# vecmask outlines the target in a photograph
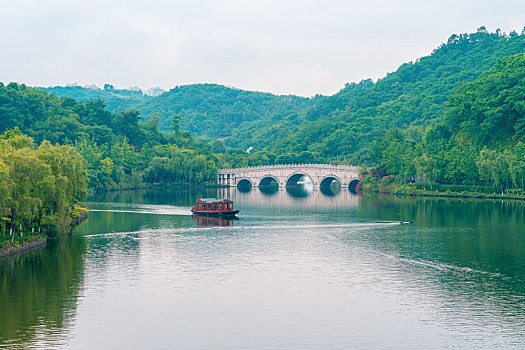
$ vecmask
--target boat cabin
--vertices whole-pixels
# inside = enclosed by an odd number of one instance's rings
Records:
[[[233,211],[233,201],[226,199],[205,198],[197,200],[196,209],[198,211],[212,212]]]

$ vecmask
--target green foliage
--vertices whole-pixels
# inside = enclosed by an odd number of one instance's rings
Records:
[[[225,142],[228,146],[252,147],[256,150],[266,150],[276,154],[310,151],[318,155],[317,160],[344,162],[351,159],[354,164],[376,165],[383,160],[370,152],[388,131],[397,128],[405,130],[411,127],[420,127],[424,130],[439,123],[442,119],[447,103],[464,84],[475,80],[484,72],[494,67],[494,71],[485,75],[479,83],[485,86],[485,91],[471,97],[476,99],[500,86],[504,88],[515,83],[520,71],[514,70],[514,76],[494,66],[502,57],[525,52],[525,35],[515,35],[505,36],[500,33],[489,33],[481,28],[476,33],[451,36],[447,43],[441,46],[430,55],[413,62],[404,64],[396,71],[374,83],[369,79],[356,84],[350,84],[333,96],[314,99],[310,108],[275,120],[262,119],[241,124]],[[482,124],[485,132],[479,134],[483,143],[490,140],[489,135],[498,135],[499,140],[507,138],[512,132],[505,123],[513,112],[511,118],[518,119],[523,113],[523,106],[514,102],[523,101],[523,91],[510,89],[504,94],[500,94],[498,98],[507,102],[498,109],[493,108],[495,100],[485,105],[482,99],[478,101],[480,111],[494,114],[491,123]],[[525,126],[525,122],[508,123],[515,126],[519,136]],[[462,96],[458,96],[459,101],[469,102]],[[494,131],[507,127],[501,134]],[[486,84],[487,79],[492,81],[492,86]],[[495,79],[494,74],[499,74],[501,79]],[[504,67],[507,63],[498,63]],[[515,57],[512,61],[520,61]]]
[[[119,188],[143,184],[212,181],[215,168],[291,163],[329,162],[375,166],[385,171],[381,177],[371,176],[377,185],[385,189],[401,186],[409,192],[425,188],[439,191],[440,186],[485,186],[503,191],[525,187],[525,35],[492,33],[481,27],[476,33],[453,35],[430,55],[406,64],[376,82],[369,79],[347,85],[335,95],[304,98],[243,91],[212,84],[202,84],[177,87],[157,97],[146,97],[134,92],[114,90],[109,84],[103,91],[78,88],[53,88],[54,93],[85,99],[85,104],[15,84],[0,87],[0,123],[9,128],[17,126],[40,143],[45,139],[55,142],[74,144],[86,161],[90,183],[93,188]],[[215,139],[210,143],[193,137],[191,132]],[[91,97],[104,98],[111,112],[106,111],[103,101]],[[166,131],[166,135],[159,134],[157,127]]]
[[[116,90],[110,84],[106,84],[103,89],[97,89],[85,88],[78,86],[70,86],[64,87],[58,86],[45,88],[41,88],[60,98],[65,97],[69,97],[77,101],[84,102],[100,99],[106,103],[108,111],[114,112],[117,111],[130,110],[153,97],[143,95],[141,91],[125,90]]]
[[[501,60],[494,67],[483,74],[476,80],[463,86],[453,97],[449,103],[445,114],[446,124],[452,130],[460,129],[458,136],[463,137],[469,141],[483,144],[489,146],[497,146],[501,144],[511,144],[518,140],[525,140],[525,54],[517,54]]]
[[[144,116],[158,115],[157,123],[162,130],[171,130],[171,142],[181,147],[194,148],[194,144],[186,143],[190,138],[183,130],[221,140],[225,149],[218,143],[213,144],[213,152],[224,155],[218,158],[222,165],[265,164],[265,157],[278,163],[305,161],[325,162],[377,165],[386,161],[390,170],[406,179],[417,176],[414,161],[407,165],[404,160],[424,156],[435,160],[441,173],[431,177],[439,181],[462,183],[476,181],[477,171],[476,158],[481,150],[471,144],[477,142],[495,149],[505,143],[510,145],[522,139],[525,133],[524,106],[524,91],[520,90],[523,67],[522,55],[525,50],[525,35],[491,33],[481,26],[476,33],[453,35],[430,55],[403,65],[377,82],[367,79],[357,83],[346,84],[342,90],[333,96],[317,96],[309,99],[245,91],[212,84],[200,84],[177,87],[157,97],[140,97],[135,93],[108,89],[103,91],[78,88],[52,88],[55,93],[85,99],[96,96],[106,100],[109,110],[136,109]],[[381,150],[392,136],[388,133],[400,129],[409,146],[401,146],[404,141],[394,138],[392,144]],[[130,128],[121,128],[134,146],[150,138],[133,135]],[[105,138],[104,130],[90,130],[91,137]],[[462,141],[451,144],[448,137],[452,130]],[[401,158],[395,157],[397,146]],[[237,151],[251,149],[250,154]],[[448,122],[442,124],[443,115]],[[71,123],[71,131],[75,128],[75,123]],[[261,158],[254,154],[265,154]],[[416,145],[426,146],[415,149]],[[508,60],[498,61],[509,56]],[[456,134],[458,127],[462,132]]]
[[[20,133],[18,129],[5,131],[0,137],[0,216],[2,220],[0,227],[0,241],[13,244],[26,242],[28,237],[33,237],[42,231],[51,236],[55,235],[58,229],[64,228],[69,224],[71,205],[83,199],[87,192],[87,181],[83,158],[70,146],[53,146],[45,140],[37,149],[31,138]]]
[[[139,92],[124,90],[115,90],[109,89],[99,90],[77,87],[54,87],[45,89],[61,97],[68,96],[84,102],[98,98],[103,99],[107,104],[109,111],[135,110],[139,111],[143,117],[153,115],[159,116],[159,130],[179,132],[179,127],[196,135],[212,138],[218,138],[230,136],[234,129],[245,123],[258,120],[265,121],[279,120],[295,111],[305,109],[311,105],[312,99],[294,96],[278,96],[268,93],[246,91],[214,84],[193,84],[195,85],[178,86],[157,97],[144,96]],[[173,118],[177,119],[173,125]]]
[[[144,122],[140,120],[137,110],[109,112],[104,101],[98,98],[82,103],[68,97],[59,98],[53,94],[13,83],[6,86],[0,85],[0,97],[6,97],[0,107],[0,120],[3,128],[12,128],[4,137],[12,144],[18,141],[20,147],[34,147],[33,139],[46,154],[53,143],[68,144],[74,146],[85,162],[90,188],[95,190],[125,188],[135,188],[153,184],[200,184],[214,182],[218,160],[211,152],[211,147],[207,142],[194,138],[189,132],[180,130],[178,126],[179,118],[174,117],[172,130],[166,137],[158,131],[159,117],[153,114]],[[48,199],[61,197],[61,190],[70,185],[64,180],[76,169],[67,169],[69,173],[63,175],[63,184],[50,188]],[[169,170],[165,175],[155,173],[162,170],[157,166],[160,158],[166,159]],[[48,164],[54,164],[61,161],[48,154]],[[21,134],[20,128],[34,139],[14,137]],[[64,153],[72,152],[71,146],[62,146]],[[103,93],[113,93],[117,91],[108,87]],[[220,143],[215,145],[221,152]]]
[[[417,176],[413,181],[418,180],[439,190],[441,184],[478,186],[484,184],[493,191],[519,193],[525,188],[525,137],[523,127],[525,120],[525,54],[517,54],[502,59],[475,80],[458,88],[451,97],[444,112],[444,118],[432,128],[427,128],[420,141],[410,139],[410,130],[387,132],[377,144],[377,157],[390,175],[395,175],[400,182],[405,182],[407,173],[404,168],[411,164],[415,165]]]

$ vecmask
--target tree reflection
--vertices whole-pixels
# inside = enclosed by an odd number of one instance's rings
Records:
[[[86,239],[65,235],[58,241],[51,241],[42,249],[23,255],[10,258],[0,261],[0,345],[13,343],[20,344],[28,344],[43,332],[47,334],[55,329],[63,329],[71,322],[76,310],[77,299],[84,276],[84,264],[87,247]]]

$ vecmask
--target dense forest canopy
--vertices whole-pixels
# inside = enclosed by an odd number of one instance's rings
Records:
[[[83,103],[68,97],[59,98],[42,90],[31,88],[21,84],[11,83],[6,86],[0,83],[0,130],[9,130],[17,128],[34,139],[38,145],[45,141],[54,144],[72,145],[82,155],[89,178],[90,187],[94,190],[138,187],[153,183],[169,183],[200,184],[214,181],[218,159],[211,153],[211,147],[207,142],[193,138],[190,133],[179,130],[177,117],[173,121],[171,131],[165,135],[158,131],[158,118],[151,116],[144,122],[140,120],[138,111],[133,110],[129,111],[109,112],[103,100],[93,99]],[[177,166],[182,162],[184,167]]]
[[[262,152],[275,161],[292,159],[300,155],[302,159],[324,162],[340,162],[373,165],[379,162],[372,150],[384,133],[393,128],[427,127],[432,126],[442,118],[447,102],[461,85],[473,81],[496,64],[499,59],[515,54],[525,52],[525,35],[514,32],[506,35],[498,31],[490,33],[483,26],[474,33],[453,35],[430,55],[402,65],[399,69],[374,82],[370,78],[357,83],[348,84],[334,96],[318,96],[309,99],[292,96],[277,96],[265,93],[243,91],[212,84],[200,84],[177,87],[157,97],[144,96],[143,102],[127,103],[135,98],[121,98],[123,108],[134,108],[140,111],[143,121],[149,115],[159,116],[160,129],[167,130],[173,117],[179,115],[181,128],[212,139],[221,139],[225,146],[245,150],[253,146],[253,152]],[[83,91],[89,97],[90,89],[74,88],[49,88],[56,94],[79,97]],[[96,93],[106,94],[108,103],[120,92],[102,90]]]
[[[525,50],[525,35],[513,32],[507,35],[500,32],[490,33],[483,26],[474,33],[453,35],[430,55],[403,65],[376,82],[369,79],[349,84],[335,95],[306,98],[245,91],[212,84],[200,84],[177,87],[157,97],[142,96],[139,92],[119,90],[93,90],[75,87],[51,88],[52,94],[16,84],[0,85],[0,130],[17,127],[40,143],[45,139],[55,143],[74,145],[86,161],[91,187],[96,188],[123,188],[155,183],[192,183],[213,182],[217,167],[246,166],[281,163],[336,162],[377,167],[374,178],[390,176],[402,182],[425,182],[429,184],[451,184],[488,185],[503,188],[522,187],[523,137],[525,127],[523,101],[523,54]],[[205,136],[206,140],[197,138],[188,131]]]
[[[163,131],[169,130],[174,116],[180,116],[180,126],[196,135],[212,138],[223,138],[231,135],[233,130],[245,122],[262,119],[269,116],[279,119],[289,114],[308,108],[312,103],[312,99],[294,96],[277,96],[269,93],[246,91],[214,84],[195,84],[193,85],[178,86],[156,97],[146,96],[139,92],[126,90],[96,90],[88,88],[74,87],[51,87],[45,89],[59,97],[68,96],[86,102],[94,98],[100,98],[105,100],[109,111],[134,109],[140,112],[142,116],[155,115],[159,116],[159,129]]]
[[[373,145],[385,132],[394,128],[407,128],[413,126],[431,127],[442,117],[447,102],[454,92],[464,84],[472,81],[491,68],[503,57],[525,52],[525,35],[493,33],[489,33],[482,27],[474,34],[453,35],[430,55],[403,65],[396,71],[389,74],[375,83],[370,80],[365,80],[357,84],[349,84],[337,94],[320,100],[304,113],[299,113],[271,123],[256,121],[244,124],[235,130],[232,137],[225,141],[227,145],[246,147],[252,146],[256,149],[265,149],[274,153],[299,153],[307,150],[322,160],[338,160],[356,164],[374,165],[379,161],[372,152]]]
[[[475,80],[459,87],[451,97],[445,107],[444,116],[430,128],[412,127],[407,130],[395,129],[386,133],[375,146],[375,155],[386,172],[404,179],[419,177],[428,183],[482,185],[489,185],[500,190],[521,189],[520,194],[525,187],[525,54],[521,53],[501,59],[493,68],[483,73]]]

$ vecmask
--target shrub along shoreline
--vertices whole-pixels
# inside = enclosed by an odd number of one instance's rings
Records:
[[[13,238],[0,241],[0,259],[29,252],[45,245],[50,235],[55,239],[58,238],[51,232],[42,231],[40,232],[30,232],[26,234],[20,239],[14,240]],[[84,207],[74,206],[71,213],[71,221],[69,227],[72,228],[87,219],[88,215],[88,209]]]
[[[363,192],[380,193],[384,194],[399,195],[429,197],[441,197],[462,198],[485,199],[525,200],[525,192],[520,189],[505,189],[503,192],[498,188],[492,186],[437,184],[432,185],[428,184],[411,182],[407,183],[402,183],[398,181],[392,176],[386,176],[379,180],[373,176],[369,175],[365,175],[358,184],[357,189]]]

